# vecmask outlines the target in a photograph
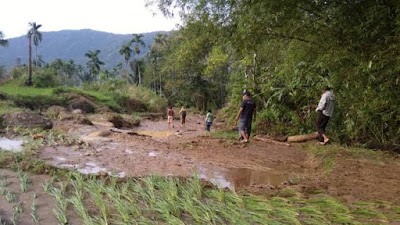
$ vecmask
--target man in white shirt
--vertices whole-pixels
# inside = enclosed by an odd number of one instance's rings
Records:
[[[317,114],[318,112],[318,117],[316,123],[316,128],[319,134],[319,135],[318,139],[322,142],[320,143],[324,145],[329,142],[329,138],[326,136],[325,131],[328,122],[332,115],[334,110],[335,100],[335,96],[329,87],[326,87],[323,91],[323,93],[320,100],[317,108],[316,109]]]

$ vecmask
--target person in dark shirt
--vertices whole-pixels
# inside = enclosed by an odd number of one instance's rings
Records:
[[[167,111],[167,115],[168,127],[170,128],[171,124],[172,126],[173,128],[174,126],[172,124],[173,123],[174,115],[175,114],[173,109],[172,106],[170,106]]]
[[[239,138],[244,142],[248,142],[251,132],[251,126],[253,118],[256,119],[256,105],[253,99],[250,98],[250,93],[246,91],[245,91],[243,95],[243,100],[241,104],[241,106],[235,120],[239,120],[239,124],[238,128],[239,132]]]

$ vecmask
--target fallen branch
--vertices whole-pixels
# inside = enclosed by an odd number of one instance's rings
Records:
[[[280,145],[286,146],[290,146],[290,144],[289,143],[281,142],[267,138],[258,136],[255,136],[254,139],[257,140],[269,143]]]

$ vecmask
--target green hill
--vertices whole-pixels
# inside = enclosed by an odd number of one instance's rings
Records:
[[[120,62],[124,62],[123,58],[119,53],[120,47],[131,39],[133,35],[125,35],[102,32],[88,29],[82,30],[65,30],[54,32],[42,32],[43,35],[43,39],[39,46],[38,53],[42,57],[45,62],[50,62],[57,58],[68,60],[72,59],[76,64],[85,64],[87,60],[83,55],[89,50],[93,50],[97,49],[101,50],[99,57],[101,60],[105,62],[105,67],[110,68],[119,63]],[[22,64],[27,64],[27,44],[28,42],[26,36],[23,36],[15,38],[9,39],[9,47],[0,49],[0,65],[9,68],[17,64],[17,58],[20,58]],[[150,33],[144,33],[143,41],[145,42],[146,46],[142,50],[139,56],[140,57],[144,56],[148,51],[153,41],[153,39],[159,32],[152,32]],[[33,55],[34,57],[35,48],[33,45]]]

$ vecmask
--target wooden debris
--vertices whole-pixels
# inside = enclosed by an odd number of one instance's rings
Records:
[[[286,146],[290,146],[290,144],[285,142],[281,142],[264,137],[256,136],[255,135],[254,139],[257,140],[273,144],[281,145]]]
[[[312,140],[318,138],[318,134],[316,131],[315,133],[303,135],[289,136],[287,140],[289,142],[304,142],[310,140]]]

